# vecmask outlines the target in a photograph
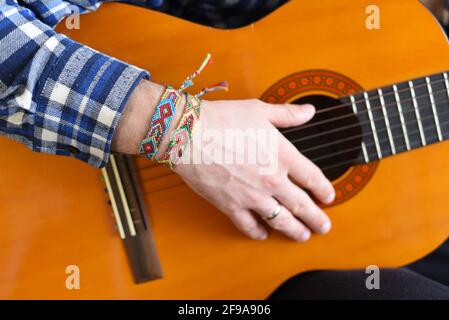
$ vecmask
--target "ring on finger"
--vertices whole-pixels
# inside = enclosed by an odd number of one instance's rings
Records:
[[[278,201],[277,204],[275,208],[271,214],[271,215],[266,218],[266,220],[272,220],[274,219],[280,214],[281,210],[281,206]]]

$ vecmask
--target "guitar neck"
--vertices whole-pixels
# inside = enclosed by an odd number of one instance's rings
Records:
[[[448,74],[442,73],[415,79],[353,95],[343,98],[342,101],[350,104],[359,121],[363,134],[362,143],[362,151],[357,163],[369,162],[445,140],[449,138],[449,85]]]

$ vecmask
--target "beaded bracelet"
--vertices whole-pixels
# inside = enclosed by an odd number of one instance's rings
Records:
[[[181,100],[182,91],[187,88],[194,85],[193,80],[208,65],[212,62],[211,55],[207,53],[206,57],[200,66],[194,73],[187,77],[177,91],[170,87],[166,88],[158,105],[150,123],[150,128],[141,143],[140,150],[140,154],[145,156],[154,161],[159,148],[160,144],[168,130],[172,119]],[[195,126],[199,119],[201,102],[200,97],[209,92],[217,90],[227,90],[228,86],[225,81],[203,89],[198,94],[194,95],[185,93],[186,101],[185,107],[179,123],[173,133],[167,149],[158,162],[166,164],[172,170],[182,156],[185,149],[191,140]]]

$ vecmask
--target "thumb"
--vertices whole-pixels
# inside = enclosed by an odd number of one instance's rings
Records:
[[[278,104],[276,105],[268,105],[269,120],[275,127],[284,128],[302,125],[312,119],[315,114],[315,109],[313,105],[309,104],[300,105],[290,104]]]

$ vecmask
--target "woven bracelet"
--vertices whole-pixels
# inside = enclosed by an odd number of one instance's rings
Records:
[[[206,57],[200,66],[194,73],[187,77],[178,90],[168,87],[165,89],[161,99],[150,122],[150,127],[142,141],[140,147],[140,154],[154,161],[160,145],[170,126],[171,121],[182,98],[183,90],[193,85],[193,80],[205,67],[211,63],[211,55],[207,53]],[[209,92],[217,90],[227,90],[228,88],[226,81],[205,88],[195,95],[184,93],[186,97],[186,102],[184,110],[179,123],[173,133],[166,151],[164,153],[160,159],[155,161],[166,164],[172,170],[182,156],[185,149],[191,140],[195,126],[199,119],[201,103],[200,97]]]
[[[184,111],[179,123],[173,134],[166,151],[158,162],[163,163],[171,169],[173,169],[183,155],[184,151],[190,142],[192,138],[195,127],[199,120],[200,114],[201,100],[196,96],[186,94],[186,103]]]
[[[162,140],[170,127],[171,121],[181,100],[181,92],[170,87],[166,87],[163,93],[160,101],[156,107],[155,112],[150,122],[150,127],[140,145],[140,154],[145,156],[151,160],[154,160]]]

